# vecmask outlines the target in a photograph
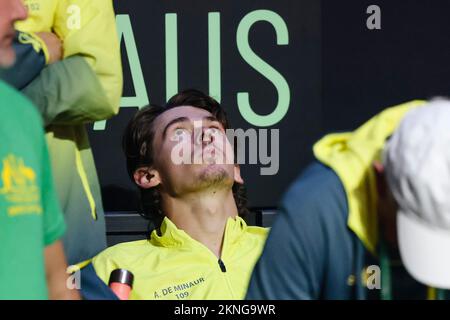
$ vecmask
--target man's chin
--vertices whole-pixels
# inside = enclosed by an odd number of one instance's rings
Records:
[[[16,56],[14,51],[12,48],[4,49],[0,48],[0,68],[4,68],[5,69],[13,66],[15,62]]]
[[[232,176],[230,174],[227,170],[226,165],[213,163],[211,164],[203,164],[201,171],[199,175],[199,179],[203,184],[220,185],[222,184],[227,185],[233,182]]]

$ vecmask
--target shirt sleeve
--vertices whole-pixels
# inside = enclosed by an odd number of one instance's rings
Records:
[[[271,230],[262,255],[254,270],[249,287],[247,298],[256,300],[277,299],[295,300],[312,299],[321,299],[327,297],[328,282],[333,282],[337,273],[332,270],[336,265],[337,261],[342,264],[345,256],[342,252],[345,245],[343,238],[346,233],[346,205],[345,194],[336,175],[326,168],[319,164],[312,164],[305,172],[291,187],[283,199],[279,208],[278,216]]]
[[[247,299],[254,300],[271,300],[275,299],[292,300],[304,300],[317,299],[320,294],[320,288],[322,281],[323,264],[324,262],[323,237],[317,232],[320,228],[320,223],[313,209],[306,206],[294,206],[294,198],[288,197],[283,206],[279,209],[278,216],[270,233],[262,255],[255,268],[250,282]],[[309,214],[301,219],[293,219],[294,215],[305,210],[309,211]]]
[[[48,154],[47,146],[43,137],[42,138],[42,169],[41,192],[44,220],[44,242],[45,246],[51,245],[63,235],[66,228],[63,216],[54,186],[50,166],[50,162]]]
[[[281,203],[279,215],[276,220],[270,234],[261,258],[256,267],[252,277],[248,293],[248,299],[324,299],[339,300],[353,299],[357,296],[359,273],[362,268],[364,256],[362,244],[348,226],[348,209],[347,194],[339,178],[332,169],[320,163],[315,161],[290,188]]]

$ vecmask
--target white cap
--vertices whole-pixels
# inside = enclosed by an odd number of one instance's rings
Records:
[[[399,206],[397,218],[398,239],[400,252],[403,263],[410,274],[417,280],[427,285],[438,288],[450,289],[450,101],[439,98],[408,112],[391,138],[387,143],[384,154],[384,163],[388,184]]]

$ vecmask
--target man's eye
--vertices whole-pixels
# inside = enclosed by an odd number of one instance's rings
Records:
[[[178,137],[183,136],[185,136],[189,134],[189,131],[185,128],[176,128],[174,131],[174,135]]]
[[[215,126],[211,126],[209,129],[211,134],[216,134],[220,132],[220,128]]]

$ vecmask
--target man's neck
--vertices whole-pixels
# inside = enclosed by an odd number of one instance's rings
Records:
[[[162,194],[163,209],[169,219],[180,229],[185,231],[188,235],[208,248],[220,259],[222,246],[226,224],[229,217],[235,218],[238,214],[232,191],[228,190],[207,190],[200,193],[191,194],[180,197],[171,197],[166,194]]]

